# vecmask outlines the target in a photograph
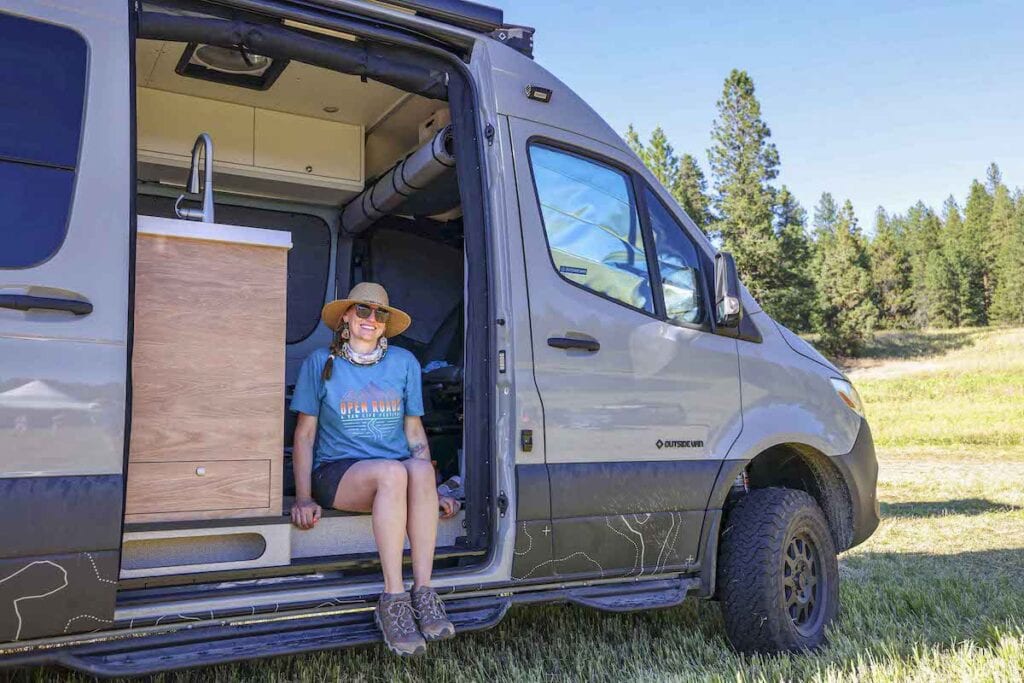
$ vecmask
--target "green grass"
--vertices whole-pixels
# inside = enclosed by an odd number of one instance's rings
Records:
[[[831,630],[830,645],[817,654],[764,657],[737,656],[727,645],[716,604],[692,601],[677,609],[629,615],[606,614],[569,606],[515,608],[496,629],[432,646],[426,657],[412,662],[395,660],[379,646],[166,675],[167,681],[218,680],[425,680],[429,681],[696,680],[944,681],[949,680],[1018,681],[1024,678],[1024,336],[1024,329],[882,334],[850,371],[868,409],[879,451],[883,522],[871,540],[841,556],[841,615]]]

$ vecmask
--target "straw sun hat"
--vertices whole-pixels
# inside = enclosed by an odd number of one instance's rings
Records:
[[[352,288],[347,298],[333,301],[326,304],[322,310],[321,317],[324,323],[332,330],[338,330],[344,314],[352,305],[360,303],[377,306],[390,311],[390,317],[384,331],[384,337],[392,337],[400,334],[410,326],[412,320],[408,314],[390,305],[388,295],[384,287],[379,284],[370,282],[363,282]]]

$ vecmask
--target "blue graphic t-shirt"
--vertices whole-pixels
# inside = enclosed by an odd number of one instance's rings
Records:
[[[423,416],[421,373],[419,365],[412,353],[402,348],[390,347],[379,364],[359,366],[339,357],[334,359],[332,377],[325,382],[322,378],[322,371],[330,352],[326,349],[319,349],[310,354],[301,367],[289,409],[318,417],[318,432],[314,455],[314,466],[344,458],[399,458],[409,456],[409,446],[404,430],[404,416]]]

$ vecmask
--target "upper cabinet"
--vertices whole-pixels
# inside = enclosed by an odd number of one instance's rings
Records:
[[[219,190],[338,205],[362,191],[364,183],[363,126],[301,116],[147,88],[137,88],[137,142],[140,179],[184,186],[193,143],[200,133],[209,133],[214,143],[214,189]]]

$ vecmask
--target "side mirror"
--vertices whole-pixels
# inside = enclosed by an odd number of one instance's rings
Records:
[[[715,286],[716,322],[719,327],[734,328],[739,326],[742,314],[742,307],[740,301],[740,285],[733,256],[726,252],[719,252],[715,259]]]

